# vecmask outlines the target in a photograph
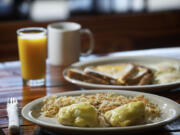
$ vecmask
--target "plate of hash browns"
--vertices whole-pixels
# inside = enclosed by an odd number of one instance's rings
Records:
[[[167,98],[151,94],[141,92],[137,92],[124,90],[85,90],[87,91],[82,91],[64,92],[40,98],[33,101],[26,105],[22,110],[22,115],[25,119],[49,130],[57,132],[66,133],[72,133],[80,134],[91,133],[108,134],[112,134],[116,133],[121,134],[129,133],[130,134],[153,129],[167,124],[171,122],[180,117],[180,105],[177,103]]]

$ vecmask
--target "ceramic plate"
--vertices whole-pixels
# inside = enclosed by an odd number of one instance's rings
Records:
[[[22,110],[22,116],[29,121],[30,121],[40,126],[53,131],[67,133],[88,134],[96,133],[103,134],[113,134],[117,133],[120,134],[129,133],[127,134],[132,133],[149,130],[153,128],[159,127],[168,123],[171,122],[179,117],[180,117],[180,105],[177,103],[167,98],[151,94],[144,93],[140,92],[125,91],[111,90],[89,90],[85,91],[81,91],[67,92],[55,94],[57,96],[75,96],[83,94],[94,94],[98,92],[99,93],[104,92],[102,93],[112,92],[119,95],[130,96],[137,96],[141,94],[143,94],[145,98],[149,99],[150,101],[158,106],[162,112],[160,120],[156,122],[148,124],[134,126],[124,127],[111,127],[93,128],[83,127],[85,128],[80,127],[64,126],[58,123],[58,122],[55,118],[51,118],[43,117],[40,114],[40,108],[42,107],[43,103],[42,104],[43,99],[48,98],[46,97],[40,98],[31,102],[25,106]]]
[[[63,74],[65,79],[69,82],[77,85],[83,88],[90,89],[121,89],[126,90],[124,89],[131,90],[142,91],[149,92],[153,93],[167,90],[171,90],[173,88],[179,87],[180,85],[180,81],[170,83],[162,84],[156,84],[137,86],[139,85],[130,86],[112,85],[95,84],[73,79],[67,76],[67,71],[71,68],[73,67],[74,68],[82,69],[88,66],[92,66],[104,64],[108,64],[125,63],[133,63],[142,65],[146,66],[156,64],[162,62],[176,62],[180,64],[180,59],[169,58],[165,57],[151,56],[125,56],[115,57],[111,57],[107,56],[109,57],[103,57],[86,61],[82,62],[78,62],[74,64],[71,65],[71,66],[64,70]]]

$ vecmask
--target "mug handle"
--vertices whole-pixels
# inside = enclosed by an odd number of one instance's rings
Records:
[[[81,56],[87,56],[91,54],[94,48],[94,38],[92,32],[88,29],[81,29],[80,32],[81,36],[82,34],[86,34],[89,35],[90,40],[90,44],[89,49],[85,52],[81,52]]]

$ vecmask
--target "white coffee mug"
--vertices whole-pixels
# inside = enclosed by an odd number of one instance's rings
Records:
[[[88,29],[81,29],[81,25],[73,22],[58,22],[60,23],[56,23],[50,24],[48,26],[48,62],[53,65],[69,65],[79,60],[79,55],[86,56],[90,54],[91,54],[94,48],[94,40],[92,32]],[[81,52],[81,34],[85,34],[84,33],[89,35],[90,41],[90,45],[88,51],[84,53]]]

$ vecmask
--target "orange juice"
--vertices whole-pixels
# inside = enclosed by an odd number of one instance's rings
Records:
[[[35,33],[30,33],[26,34],[18,35],[18,43],[19,55],[21,63],[21,73],[24,80],[36,80],[40,79],[45,78],[46,62],[46,41],[47,39],[45,35],[43,35]]]

